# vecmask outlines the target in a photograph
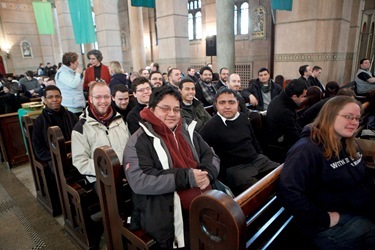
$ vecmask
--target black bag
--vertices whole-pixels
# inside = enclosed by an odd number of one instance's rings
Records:
[[[217,179],[211,184],[212,189],[215,189],[223,192],[233,198],[235,197],[235,196],[229,187],[227,186],[223,183]]]

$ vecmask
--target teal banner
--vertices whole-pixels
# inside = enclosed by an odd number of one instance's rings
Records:
[[[278,10],[282,10],[291,11],[292,9],[293,4],[293,0],[272,0],[271,3],[272,10],[273,9]]]
[[[75,40],[77,44],[93,43],[96,42],[96,37],[92,13],[92,9],[91,5],[90,0],[68,0],[71,18],[74,32]]]
[[[52,11],[52,7],[50,2],[32,2],[33,7],[39,34],[55,34],[54,23]]]
[[[155,0],[131,0],[131,6],[138,7],[144,7],[151,8],[155,8]]]

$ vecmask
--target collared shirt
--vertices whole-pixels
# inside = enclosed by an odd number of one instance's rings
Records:
[[[227,120],[229,121],[233,121],[237,119],[239,117],[240,113],[238,111],[233,118],[229,119],[228,119],[224,117],[218,112],[217,115],[222,119],[223,123],[227,126],[226,122]]]

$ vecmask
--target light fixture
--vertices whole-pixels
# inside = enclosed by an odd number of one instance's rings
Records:
[[[6,53],[7,59],[11,58],[10,57],[10,46],[7,44],[1,44],[0,47],[0,51],[2,51]]]

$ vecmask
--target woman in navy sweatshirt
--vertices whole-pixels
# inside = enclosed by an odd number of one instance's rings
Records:
[[[311,238],[315,245],[322,249],[375,249],[375,201],[374,182],[367,173],[360,149],[356,143],[354,135],[361,120],[361,106],[355,99],[344,96],[339,96],[333,98],[326,103],[313,123],[305,127],[300,139],[289,151],[280,177],[279,196],[285,207],[293,214],[302,233],[306,236]]]

